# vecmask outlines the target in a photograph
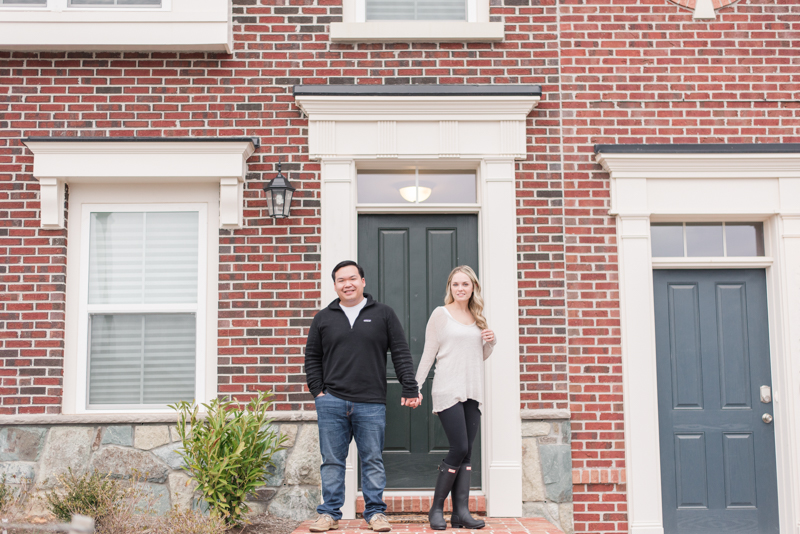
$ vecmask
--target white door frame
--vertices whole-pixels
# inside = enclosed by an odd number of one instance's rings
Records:
[[[512,517],[522,515],[521,421],[520,417],[518,304],[517,295],[515,162],[526,155],[525,118],[538,101],[538,97],[524,96],[419,97],[398,96],[374,97],[354,95],[350,96],[296,96],[296,102],[309,117],[309,150],[312,158],[321,160],[321,287],[323,304],[336,297],[327,276],[338,261],[357,258],[357,214],[356,181],[358,165],[387,165],[387,159],[399,166],[412,164],[477,168],[479,204],[470,210],[479,212],[479,251],[483,285],[487,303],[486,314],[497,334],[498,344],[492,357],[486,362],[486,388],[483,441],[483,488],[487,495],[488,515]],[[345,517],[354,518],[358,490],[352,445],[346,472],[346,499],[343,511]],[[407,211],[397,207],[387,207],[383,212]],[[441,212],[452,211],[440,205],[431,210]],[[377,207],[368,207],[364,210],[375,214]]]
[[[616,215],[619,254],[625,433],[629,526],[631,534],[663,534],[653,296],[653,268],[766,268],[776,442],[776,451],[781,532],[798,534],[800,452],[798,448],[800,364],[800,153],[768,153],[757,145],[742,145],[741,152],[684,150],[670,151],[643,148],[627,151],[621,146],[607,152],[600,148],[596,158],[611,175],[612,215]],[[671,220],[764,221],[766,258],[695,258],[666,261],[650,257],[650,222]]]

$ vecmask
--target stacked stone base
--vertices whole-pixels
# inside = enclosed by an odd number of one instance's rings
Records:
[[[91,426],[86,425],[8,426],[0,428],[0,477],[5,474],[8,483],[15,484],[24,478],[34,483],[37,491],[45,491],[56,484],[58,476],[70,469],[77,474],[96,470],[116,478],[129,479],[135,470],[142,491],[156,513],[165,513],[173,506],[184,508],[205,508],[184,468],[183,460],[177,452],[181,445],[176,427],[170,424]],[[254,512],[269,511],[276,515],[300,520],[311,517],[321,497],[319,473],[319,455],[316,425],[282,424],[280,429],[287,437],[285,449],[274,456],[275,465],[266,481],[268,485],[251,494],[247,503]],[[31,511],[34,515],[46,515],[46,510],[39,506]]]
[[[573,524],[571,444],[571,429],[569,420],[527,420],[522,422],[522,438],[523,448],[522,457],[523,479],[522,492],[524,517],[543,517],[568,534],[574,533]]]
[[[139,473],[142,488],[158,513],[164,513],[172,507],[198,508],[201,502],[177,452],[181,444],[175,426],[161,424],[94,425],[8,426],[0,428],[0,476],[5,473],[9,482],[25,478],[34,481],[40,490],[53,486],[58,476],[70,468],[77,474],[95,470],[119,478],[130,478],[133,469]],[[572,492],[569,420],[523,421],[523,516],[545,518],[568,534],[572,533]],[[285,449],[276,453],[264,486],[249,496],[248,506],[254,512],[301,520],[314,517],[317,504],[321,503],[320,458],[317,425],[313,422],[279,424],[280,432],[286,436]]]

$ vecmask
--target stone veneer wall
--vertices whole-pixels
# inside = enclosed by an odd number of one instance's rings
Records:
[[[110,474],[116,478],[129,478],[132,468],[143,474],[142,486],[152,499],[153,509],[159,513],[166,513],[172,506],[197,507],[200,501],[183,467],[183,461],[176,451],[181,445],[175,425],[157,424],[122,424],[117,425],[0,426],[0,476],[7,475],[9,484],[23,477],[34,481],[40,490],[54,485],[58,475],[70,468],[77,473],[95,470]],[[268,485],[257,490],[248,503],[253,511],[261,512],[268,510],[275,515],[300,519],[311,517],[321,497],[319,468],[320,458],[316,424],[275,423],[287,437],[286,450],[279,451],[274,458],[276,464],[266,481]],[[43,508],[33,513],[44,513]]]
[[[94,469],[121,478],[130,476],[130,469],[136,469],[147,477],[141,484],[152,497],[156,512],[163,513],[173,506],[196,507],[200,501],[176,451],[181,445],[175,426],[163,424],[0,426],[0,476],[5,473],[12,483],[14,476],[29,478],[42,488],[52,485],[58,475],[69,468],[78,473]],[[570,425],[568,420],[523,421],[523,515],[527,517],[544,517],[568,534],[572,534],[572,484],[570,448]],[[301,520],[313,517],[321,498],[319,466],[321,462],[316,422],[277,423],[282,434],[286,435],[286,449],[277,453],[265,486],[256,491],[248,503],[253,511]]]
[[[523,504],[523,517],[543,517],[569,534],[574,533],[573,524],[571,441],[571,433],[570,420],[528,420],[522,422],[522,456],[523,478],[522,490]]]

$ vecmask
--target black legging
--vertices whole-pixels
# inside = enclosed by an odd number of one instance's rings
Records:
[[[479,405],[477,401],[469,399],[467,401],[457,403],[453,406],[437,414],[441,422],[448,439],[450,447],[444,462],[448,465],[456,468],[463,464],[471,464],[472,445],[479,428],[480,416]]]

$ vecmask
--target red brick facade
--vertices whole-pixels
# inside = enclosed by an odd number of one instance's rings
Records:
[[[575,532],[622,532],[627,530],[621,361],[615,223],[609,211],[609,178],[593,160],[594,143],[747,143],[800,141],[798,96],[800,7],[789,1],[744,0],[719,10],[716,22],[693,22],[691,11],[666,0],[618,1],[492,0],[491,19],[506,22],[506,40],[495,44],[332,44],[325,25],[341,19],[341,0],[296,1],[234,0],[235,51],[232,55],[196,53],[0,53],[0,356],[0,414],[59,413],[62,382],[67,231],[39,230],[38,182],[32,175],[32,155],[20,141],[29,136],[258,136],[263,146],[250,158],[245,197],[245,229],[220,233],[219,392],[241,394],[273,387],[279,410],[313,409],[302,372],[304,335],[317,308],[327,273],[319,273],[319,164],[308,159],[307,122],[293,102],[293,84],[541,84],[543,100],[528,118],[528,159],[517,164],[517,193],[521,396],[523,409],[571,408]],[[298,190],[292,219],[275,223],[268,217],[262,190],[281,154]]]

